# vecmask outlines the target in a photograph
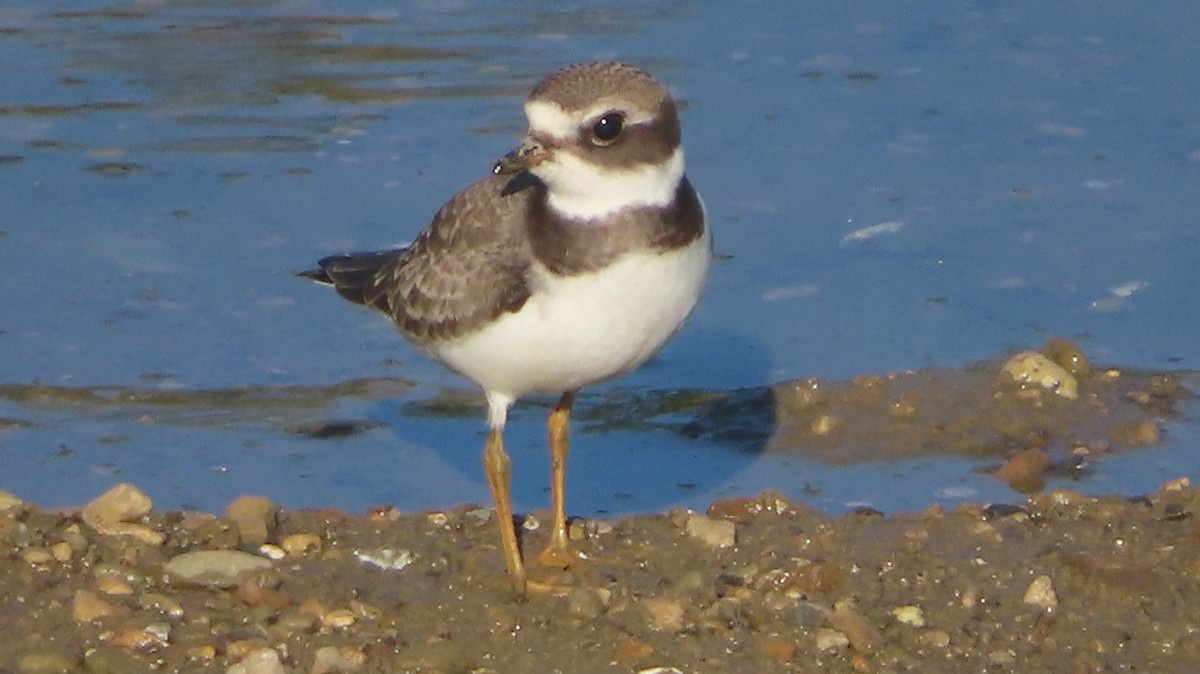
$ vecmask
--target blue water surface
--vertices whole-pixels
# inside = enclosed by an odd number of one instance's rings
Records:
[[[939,365],[957,367],[1066,334],[1095,361],[1136,368],[1194,370],[1200,362],[1200,229],[1200,5],[1165,0],[1073,2],[619,2],[615,3],[306,1],[35,2],[0,8],[0,314],[0,384],[191,391],[320,386],[378,375],[414,384],[398,397],[334,400],[319,415],[376,420],[381,427],[352,437],[320,441],[279,431],[266,416],[202,422],[130,407],[0,401],[0,416],[23,423],[0,430],[1,487],[48,506],[83,502],[119,479],[136,482],[164,506],[219,508],[239,493],[259,492],[290,506],[396,504],[408,509],[490,499],[478,464],[483,413],[420,417],[409,405],[470,387],[404,345],[388,323],[292,276],[325,254],[404,244],[454,191],[481,176],[521,139],[523,97],[543,74],[574,61],[616,58],[640,64],[668,84],[682,105],[689,174],[705,198],[719,254],[705,295],[686,328],[656,361],[604,391],[728,390],[811,376],[837,378]],[[894,511],[965,499],[1019,499],[964,459],[942,457],[841,466],[743,452],[665,432],[582,430],[571,465],[571,509],[581,514],[655,510],[774,488],[832,510],[868,505]],[[1196,475],[1194,420],[1167,421],[1167,444],[1106,461],[1075,489],[1136,494],[1178,475]],[[517,508],[545,507],[546,464],[540,403],[517,410],[509,433]]]

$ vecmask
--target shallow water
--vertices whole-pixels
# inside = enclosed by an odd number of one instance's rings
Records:
[[[1159,1],[1133,4],[1111,1],[1083,4],[936,2],[915,11],[888,3],[762,3],[731,12],[728,3],[424,3],[345,2],[36,3],[0,11],[0,261],[8,278],[0,291],[0,384],[190,393],[183,415],[163,423],[161,406],[35,404],[18,396],[0,401],[0,447],[7,469],[0,486],[46,505],[82,502],[117,479],[136,482],[163,504],[220,508],[237,493],[259,492],[292,506],[393,502],[404,508],[489,500],[478,463],[482,423],[467,386],[402,344],[387,323],[291,276],[324,254],[397,245],[410,239],[450,193],[487,171],[524,130],[519,103],[538,77],[566,62],[613,57],[640,63],[668,83],[682,102],[690,175],[705,197],[720,254],[704,298],[686,329],[657,360],[633,375],[583,396],[580,414],[616,398],[760,386],[798,376],[841,377],[938,365],[958,367],[1059,334],[1075,337],[1094,361],[1131,367],[1192,370],[1200,360],[1196,215],[1200,164],[1200,8]],[[965,460],[945,458],[839,466],[757,455],[655,429],[586,430],[571,456],[571,510],[581,514],[659,509],[772,486],[835,510],[865,503],[891,511],[962,499],[1016,498]],[[1196,424],[1186,418],[1168,422],[1165,446],[1104,461],[1079,488],[1136,493],[1195,470]],[[380,426],[345,437],[318,439],[286,432],[293,389],[391,377],[413,384],[393,395],[324,394],[301,419],[363,418]],[[518,410],[510,434],[518,508],[543,507],[546,469],[541,401]],[[235,412],[205,393],[255,388],[284,402]],[[445,395],[469,401],[451,415],[427,413]]]

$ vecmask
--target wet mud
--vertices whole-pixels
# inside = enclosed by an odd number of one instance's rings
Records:
[[[262,496],[238,497],[222,514],[160,510],[134,485],[118,484],[81,508],[49,510],[0,492],[0,672],[307,672],[640,672],[901,672],[1022,671],[1086,673],[1120,671],[1192,672],[1200,656],[1200,528],[1195,517],[1200,495],[1183,476],[1146,495],[1095,497],[1064,490],[894,515],[866,509],[833,516],[775,492],[716,501],[706,510],[571,521],[571,539],[584,560],[565,569],[532,567],[533,590],[516,594],[505,575],[492,508],[470,504],[413,513],[383,505],[358,514],[330,508],[286,511]],[[1163,423],[1180,415],[1194,397],[1186,375],[1093,367],[1073,343],[1053,339],[1040,349],[960,370],[930,370],[833,382],[808,380],[737,392],[679,392],[587,405],[579,422],[585,426],[658,427],[836,463],[947,453],[995,458],[993,474],[1019,491],[1037,492],[1054,471],[1086,472],[1089,461],[1161,442]],[[409,389],[404,381],[366,380],[331,387],[181,392],[7,385],[0,393],[25,407],[118,410],[177,424],[220,424],[269,417],[281,431],[322,439],[369,431],[372,421],[323,417],[326,401],[343,396],[384,397]],[[548,512],[518,516],[523,550],[530,561],[547,541]],[[476,413],[474,400],[451,392],[408,413],[465,416]],[[27,423],[14,417],[1,430]]]
[[[888,516],[868,510],[833,517],[771,494],[717,502],[705,513],[678,511],[658,515],[572,522],[573,543],[588,559],[569,570],[535,568],[532,575],[549,589],[519,598],[505,578],[491,510],[474,506],[411,514],[384,507],[355,515],[332,509],[283,512],[264,499],[241,498],[222,515],[155,511],[136,488],[119,485],[78,512],[47,512],[11,499],[0,513],[0,661],[0,670],[18,672],[669,672],[945,672],[984,671],[1093,672],[1129,671],[1192,672],[1200,654],[1195,608],[1200,601],[1200,493],[1181,480],[1142,498],[1094,498],[1063,490],[1007,504],[973,505]],[[521,520],[526,556],[546,543],[545,512]]]

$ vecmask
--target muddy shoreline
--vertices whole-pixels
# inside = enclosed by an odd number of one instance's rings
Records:
[[[0,492],[0,673],[224,672],[231,674],[382,672],[469,674],[521,672],[733,673],[1026,671],[1083,674],[1117,671],[1194,672],[1200,653],[1200,529],[1195,520],[1200,494],[1181,476],[1148,495],[1095,497],[1064,490],[1040,493],[1050,476],[1086,474],[1090,463],[1116,451],[1135,451],[1162,442],[1161,425],[1195,397],[1179,375],[1093,368],[1074,343],[1052,338],[1041,349],[959,370],[929,370],[832,382],[803,380],[715,396],[666,396],[633,416],[642,424],[671,416],[682,434],[733,437],[764,451],[811,455],[833,464],[925,454],[962,454],[995,459],[992,476],[1015,489],[1013,500],[886,514],[867,508],[836,516],[775,492],[713,502],[704,512],[682,511],[571,522],[572,543],[587,559],[567,569],[531,568],[537,591],[518,597],[505,575],[492,508],[479,504],[415,512],[384,505],[363,512],[323,509],[285,510],[262,496],[240,496],[220,514],[155,508],[149,497],[132,484],[117,484],[78,510],[47,510]],[[519,529],[527,561],[546,545],[548,512],[519,515]],[[693,412],[682,420],[665,412],[685,404]],[[629,424],[630,410],[611,412]]]
[[[0,671],[23,672],[493,672],[797,672],[1127,671],[1191,672],[1200,657],[1200,530],[1195,520],[1200,494],[1181,479],[1148,496],[1094,498],[1063,490],[1008,504],[971,505],[888,516],[868,509],[834,517],[771,494],[717,502],[705,513],[675,511],[658,515],[572,522],[572,537],[589,561],[577,569],[533,571],[562,592],[517,598],[504,576],[491,509],[474,506],[411,514],[384,507],[363,514],[333,509],[284,511],[258,496],[239,498],[224,515],[157,511],[136,487],[119,485],[77,512],[49,512],[11,498],[0,513],[0,541],[5,547],[0,584]],[[526,556],[544,546],[546,513],[532,513],[521,522]]]

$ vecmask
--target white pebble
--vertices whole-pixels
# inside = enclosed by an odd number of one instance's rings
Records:
[[[893,609],[893,614],[898,622],[915,627],[921,627],[925,625],[925,619],[921,608],[914,605],[905,605]]]
[[[1040,575],[1031,582],[1026,591],[1023,599],[1024,603],[1038,607],[1048,611],[1052,610],[1058,606],[1058,598],[1056,592],[1053,587],[1051,579],[1045,575]]]
[[[689,516],[684,527],[687,535],[696,538],[711,547],[718,548],[725,548],[733,546],[736,541],[736,527],[734,523],[726,520],[718,520],[702,515],[693,515]]]
[[[817,631],[815,638],[815,643],[818,649],[823,651],[828,650],[842,649],[848,646],[850,641],[847,635],[840,631],[828,628],[822,628]]]
[[[226,674],[286,674],[278,652],[272,648],[263,648],[248,653],[243,659],[226,670]]]
[[[360,562],[383,570],[394,571],[399,571],[411,564],[415,558],[411,551],[404,549],[383,548],[374,550],[356,550],[353,554]]]

